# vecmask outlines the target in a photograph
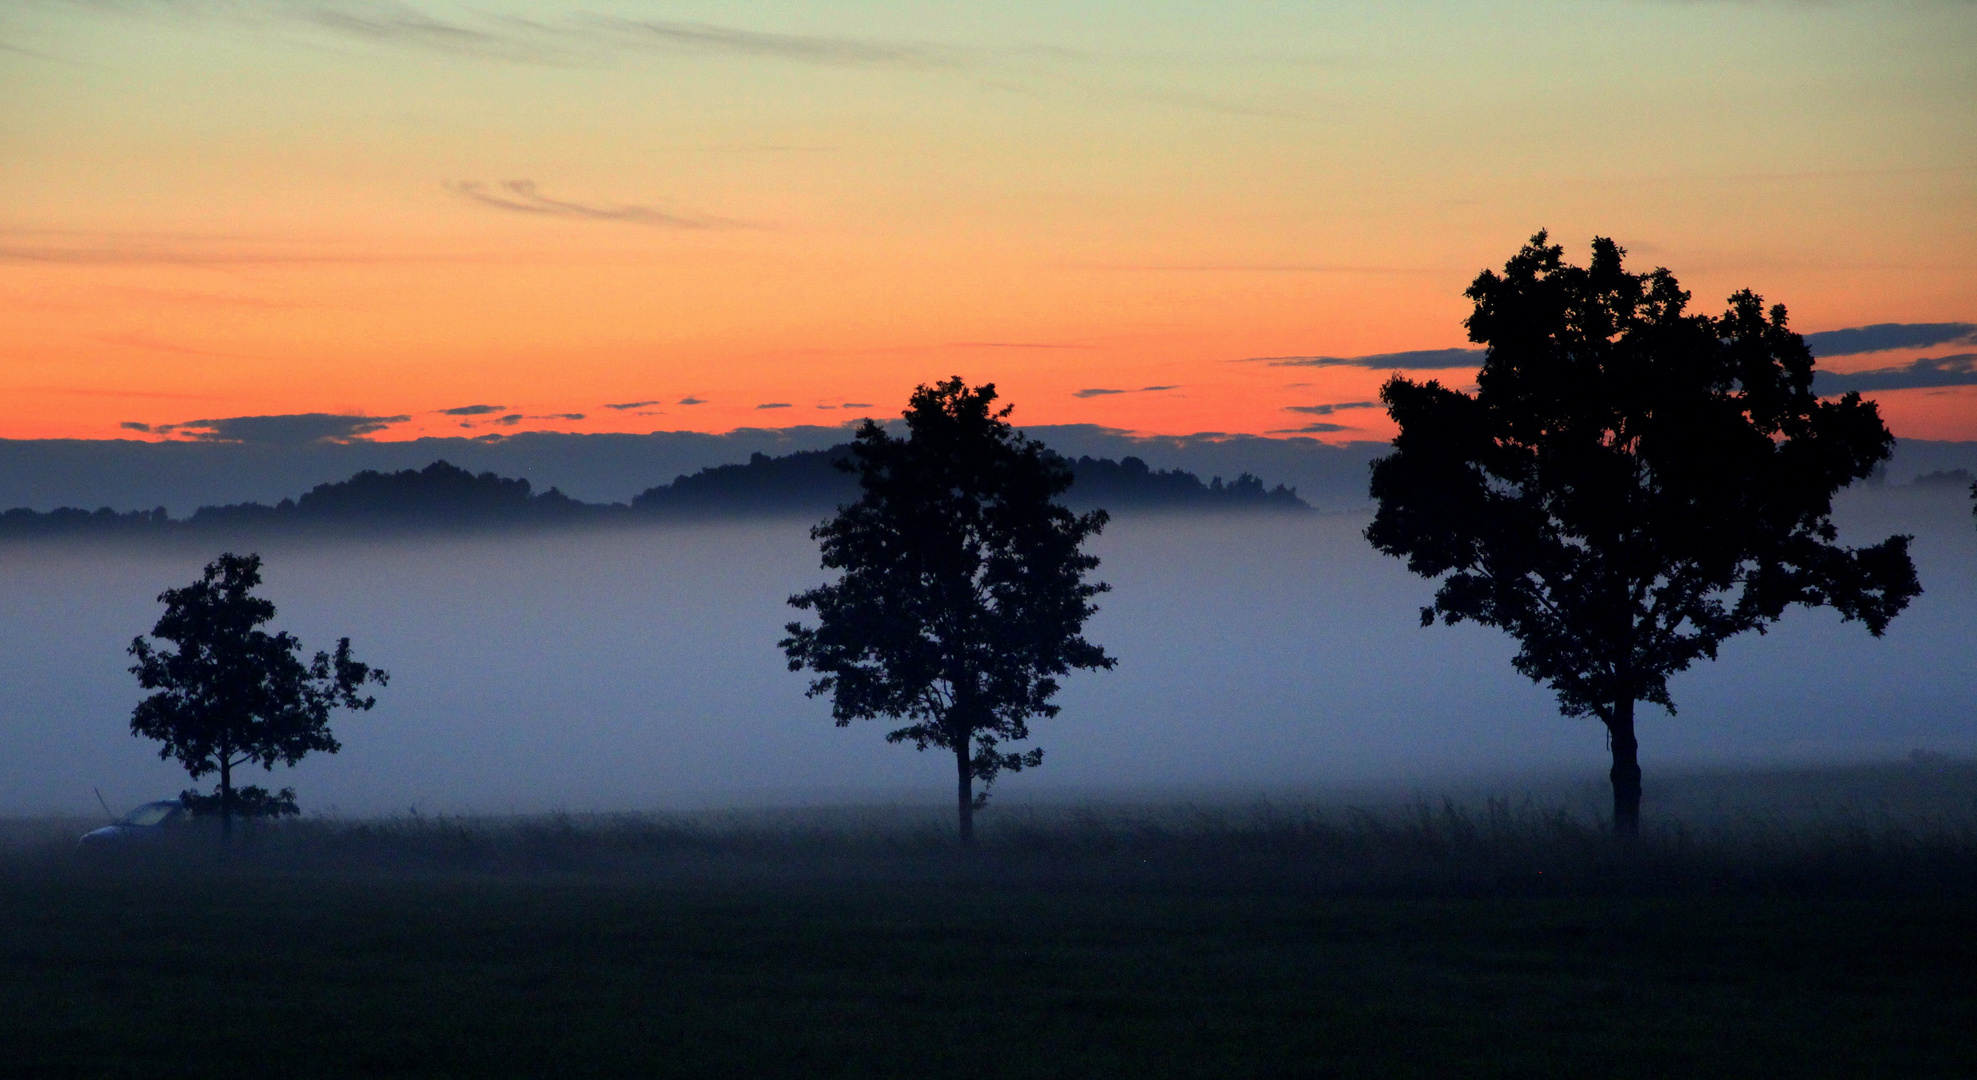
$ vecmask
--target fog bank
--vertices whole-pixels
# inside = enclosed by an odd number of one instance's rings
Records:
[[[358,656],[393,673],[376,710],[334,719],[344,752],[241,781],[298,788],[305,812],[489,812],[947,800],[951,761],[882,743],[883,721],[833,728],[826,702],[808,700],[776,648],[790,594],[825,579],[802,519],[467,539],[263,545],[267,594],[310,650],[350,635]],[[1365,545],[1366,514],[1121,516],[1096,544],[1111,591],[1088,632],[1121,661],[1115,672],[1073,674],[1060,698],[1063,715],[1034,725],[1046,764],[996,785],[999,801],[1081,798],[1099,792],[1268,792],[1357,784],[1441,784],[1508,772],[1604,777],[1606,748],[1596,722],[1558,717],[1550,694],[1510,670],[1511,640],[1486,628],[1418,626],[1432,586]],[[1642,758],[1648,772],[1679,765],[1891,759],[1915,747],[1977,755],[1970,658],[1977,613],[1977,539],[1965,497],[1937,489],[1850,493],[1840,516],[1844,541],[1866,544],[1891,531],[1912,532],[1925,594],[1879,641],[1827,611],[1794,611],[1767,636],[1747,635],[1672,684],[1680,716],[1643,709]],[[93,811],[95,786],[118,809],[188,787],[184,774],[127,730],[139,693],[123,649],[159,616],[158,592],[190,582],[213,550],[24,544],[0,548],[0,814]]]

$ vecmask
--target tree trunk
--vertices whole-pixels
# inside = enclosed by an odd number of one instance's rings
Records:
[[[1639,837],[1641,790],[1641,771],[1638,761],[1638,748],[1634,724],[1634,700],[1630,698],[1616,703],[1608,724],[1612,758],[1610,777],[1613,791],[1615,835],[1629,843]]]
[[[958,785],[959,838],[963,846],[972,847],[974,842],[973,827],[974,803],[972,789],[972,773],[969,750],[972,740],[964,735],[956,747]]]
[[[222,824],[222,841],[230,844],[232,833],[233,802],[230,775],[230,753],[223,753],[221,758],[220,775],[221,808]]]

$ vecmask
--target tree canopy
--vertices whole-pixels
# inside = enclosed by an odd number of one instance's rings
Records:
[[[235,815],[259,816],[297,813],[293,788],[272,794],[257,786],[234,788],[233,768],[257,763],[270,772],[276,763],[293,766],[310,752],[336,753],[341,747],[327,726],[332,709],[370,710],[376,698],[359,693],[366,682],[384,686],[389,675],[352,658],[349,638],[340,638],[333,652],[317,652],[306,665],[300,657],[302,643],[286,631],[271,634],[261,629],[277,612],[272,602],[251,593],[261,583],[259,555],[226,553],[206,566],[199,581],[158,596],[166,608],[151,634],[177,648],[159,649],[139,635],[127,651],[137,662],[129,669],[150,694],[135,707],[130,724],[133,734],[161,741],[160,758],[176,759],[195,781],[217,771],[219,788],[212,796],[188,791],[181,797],[195,810],[219,814],[228,829]]]
[[[1441,585],[1421,622],[1471,620],[1508,631],[1519,641],[1515,669],[1552,687],[1566,715],[1598,717],[1612,738],[1616,829],[1637,832],[1640,792],[1633,706],[1644,700],[1674,711],[1667,680],[1744,630],[1763,630],[1792,605],[1829,605],[1877,636],[1920,590],[1903,535],[1858,550],[1840,546],[1831,519],[1832,495],[1890,456],[1893,440],[1872,403],[1851,392],[1829,402],[1812,393],[1813,359],[1783,308],[1740,290],[1719,317],[1691,314],[1688,295],[1666,268],[1639,275],[1623,269],[1624,250],[1607,238],[1595,239],[1588,267],[1570,266],[1542,231],[1497,273],[1484,270],[1470,287],[1469,337],[1487,348],[1474,393],[1394,376],[1380,394],[1399,430],[1392,454],[1374,463],[1371,492],[1378,505],[1367,539]]]
[[[1109,587],[1084,578],[1099,562],[1081,548],[1108,520],[1103,510],[1077,515],[1055,500],[1073,483],[1068,464],[1013,430],[991,384],[972,389],[958,377],[916,390],[905,413],[907,437],[897,439],[869,419],[859,429],[844,468],[858,474],[862,496],[813,530],[826,569],[841,571],[841,578],[790,598],[795,608],[817,612],[817,626],[792,621],[781,644],[792,671],[813,670],[809,696],[831,695],[837,726],[880,716],[908,722],[887,734],[887,741],[948,750],[955,755],[961,837],[972,841],[973,817],[999,773],[1039,765],[1043,750],[1009,751],[1004,743],[1029,739],[1029,718],[1057,716],[1058,678],[1073,669],[1109,669],[1116,661],[1082,636],[1083,622],[1096,611],[1091,599]]]

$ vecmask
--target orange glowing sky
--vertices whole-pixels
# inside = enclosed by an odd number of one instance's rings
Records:
[[[1798,330],[1977,320],[1977,4],[1443,3],[1365,8],[1311,4],[487,3],[25,0],[0,12],[0,184],[0,437],[130,437],[123,424],[304,412],[404,416],[378,438],[536,429],[587,432],[782,426],[896,413],[913,384],[952,374],[998,383],[1024,423],[1095,423],[1145,433],[1282,433],[1320,422],[1324,439],[1387,438],[1377,409],[1314,416],[1293,407],[1367,401],[1387,371],[1353,366],[1286,368],[1244,358],[1371,354],[1464,346],[1465,284],[1544,226],[1579,260],[1593,234],[1617,237],[1640,268],[1668,265],[1708,311],[1741,286],[1788,304]],[[1899,436],[1977,439],[1977,386],[1875,393]],[[1945,349],[1835,358],[1834,370],[1883,368]]]

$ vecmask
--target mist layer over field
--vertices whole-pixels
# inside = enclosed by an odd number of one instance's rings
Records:
[[[942,801],[951,797],[951,760],[883,744],[883,722],[834,729],[826,702],[808,700],[776,648],[791,593],[825,579],[801,519],[381,542],[288,540],[259,546],[278,620],[313,650],[350,635],[358,656],[393,673],[375,711],[335,719],[344,752],[239,782],[297,786],[305,811],[352,814],[596,810],[831,802]],[[1096,544],[1111,592],[1088,631],[1121,661],[1116,671],[1069,678],[1061,717],[1035,725],[1047,764],[996,786],[1004,804],[1112,794],[1246,795],[1364,785],[1442,785],[1521,773],[1604,779],[1605,743],[1596,722],[1558,717],[1550,694],[1510,670],[1511,641],[1495,630],[1418,626],[1431,587],[1364,543],[1365,514],[1121,516]],[[1748,635],[1673,683],[1680,716],[1644,709],[1641,753],[1649,776],[1679,766],[1886,759],[1920,747],[1964,756],[1977,751],[1971,656],[1977,613],[1977,536],[1961,492],[1899,490],[1851,494],[1840,515],[1843,541],[1865,544],[1891,531],[1912,532],[1925,594],[1879,641],[1827,611],[1792,613],[1767,636]],[[214,550],[163,547],[20,545],[0,549],[0,814],[93,811],[97,786],[116,809],[186,788],[185,775],[126,730],[138,691],[123,650],[161,611],[156,594],[191,581]]]

